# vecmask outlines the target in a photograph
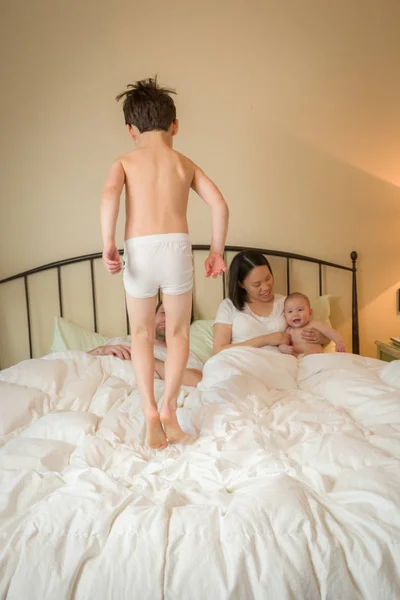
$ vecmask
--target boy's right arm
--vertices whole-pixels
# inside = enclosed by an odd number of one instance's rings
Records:
[[[311,321],[310,326],[314,328],[321,333],[326,337],[334,342],[336,346],[336,352],[346,352],[345,344],[342,338],[338,332],[326,325],[320,322],[316,321]]]
[[[206,277],[211,275],[214,277],[226,271],[226,267],[223,260],[223,255],[227,234],[229,215],[229,209],[221,193],[217,187],[207,175],[198,167],[194,164],[194,173],[191,187],[204,201],[211,208],[212,224],[212,236],[210,254],[206,261]]]
[[[120,198],[125,181],[125,173],[121,161],[117,160],[113,164],[107,177],[106,182],[101,195],[100,209],[101,227],[101,231],[103,246],[103,260],[109,273],[114,274],[119,273],[122,269],[122,264],[115,243],[115,234],[120,202]]]

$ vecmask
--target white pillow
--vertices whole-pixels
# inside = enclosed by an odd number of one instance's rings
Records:
[[[330,327],[332,327],[330,320],[330,295],[324,295],[317,297],[313,302],[311,299],[311,306],[313,310],[313,314],[312,318]],[[335,352],[335,345],[333,341],[331,341],[324,347],[323,351],[326,353],[330,353]]]
[[[310,301],[313,312],[313,316],[312,318],[331,327],[330,318],[330,300],[331,296],[329,295],[318,296],[314,301]]]
[[[93,332],[75,324],[61,317],[54,317],[54,326],[53,341],[51,347],[51,352],[60,352],[70,350],[80,350],[84,352],[87,352],[99,346],[106,344],[110,339],[98,333]]]
[[[69,411],[65,412],[58,412],[50,413],[38,419],[29,427],[24,430],[20,435],[24,438],[32,438],[63,441],[76,446],[80,444],[86,435],[94,433],[96,428],[98,419],[96,415],[86,412]]]
[[[32,470],[40,472],[52,471],[61,472],[68,466],[71,453],[75,450],[75,446],[64,442],[54,440],[34,439],[27,439],[20,436],[12,439],[0,449],[0,468],[18,470]]]
[[[392,361],[386,364],[380,371],[380,376],[382,380],[388,385],[392,387],[396,388],[400,390],[400,360],[395,360],[397,361]]]
[[[37,418],[47,412],[50,408],[50,400],[48,395],[39,389],[29,387],[23,384],[19,385],[12,382],[4,381],[0,381],[0,397],[1,401],[0,406],[1,411],[0,428],[0,437],[4,437],[15,430],[28,425]]]

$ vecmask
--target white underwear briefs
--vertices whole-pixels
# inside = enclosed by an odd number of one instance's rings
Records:
[[[192,250],[188,234],[180,233],[143,236],[127,239],[124,246],[124,268],[123,279],[126,292],[131,296],[138,298],[147,298],[155,296],[160,288],[164,294],[177,295],[184,294],[193,288],[193,263]]]

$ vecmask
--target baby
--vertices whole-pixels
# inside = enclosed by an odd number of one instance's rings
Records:
[[[284,315],[286,319],[288,327],[286,331],[290,338],[290,344],[279,345],[279,348],[282,353],[291,354],[295,356],[319,353],[323,351],[322,345],[306,341],[302,339],[302,330],[306,327],[313,327],[321,333],[327,338],[335,342],[337,352],[346,352],[345,345],[339,333],[322,323],[312,319],[312,311],[308,297],[300,293],[293,293],[286,297],[284,308]]]

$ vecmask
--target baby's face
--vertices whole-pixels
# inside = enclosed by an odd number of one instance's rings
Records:
[[[310,321],[311,317],[311,310],[307,302],[302,298],[294,298],[287,301],[285,305],[284,313],[287,323],[291,327],[296,328],[300,328],[305,326]]]

